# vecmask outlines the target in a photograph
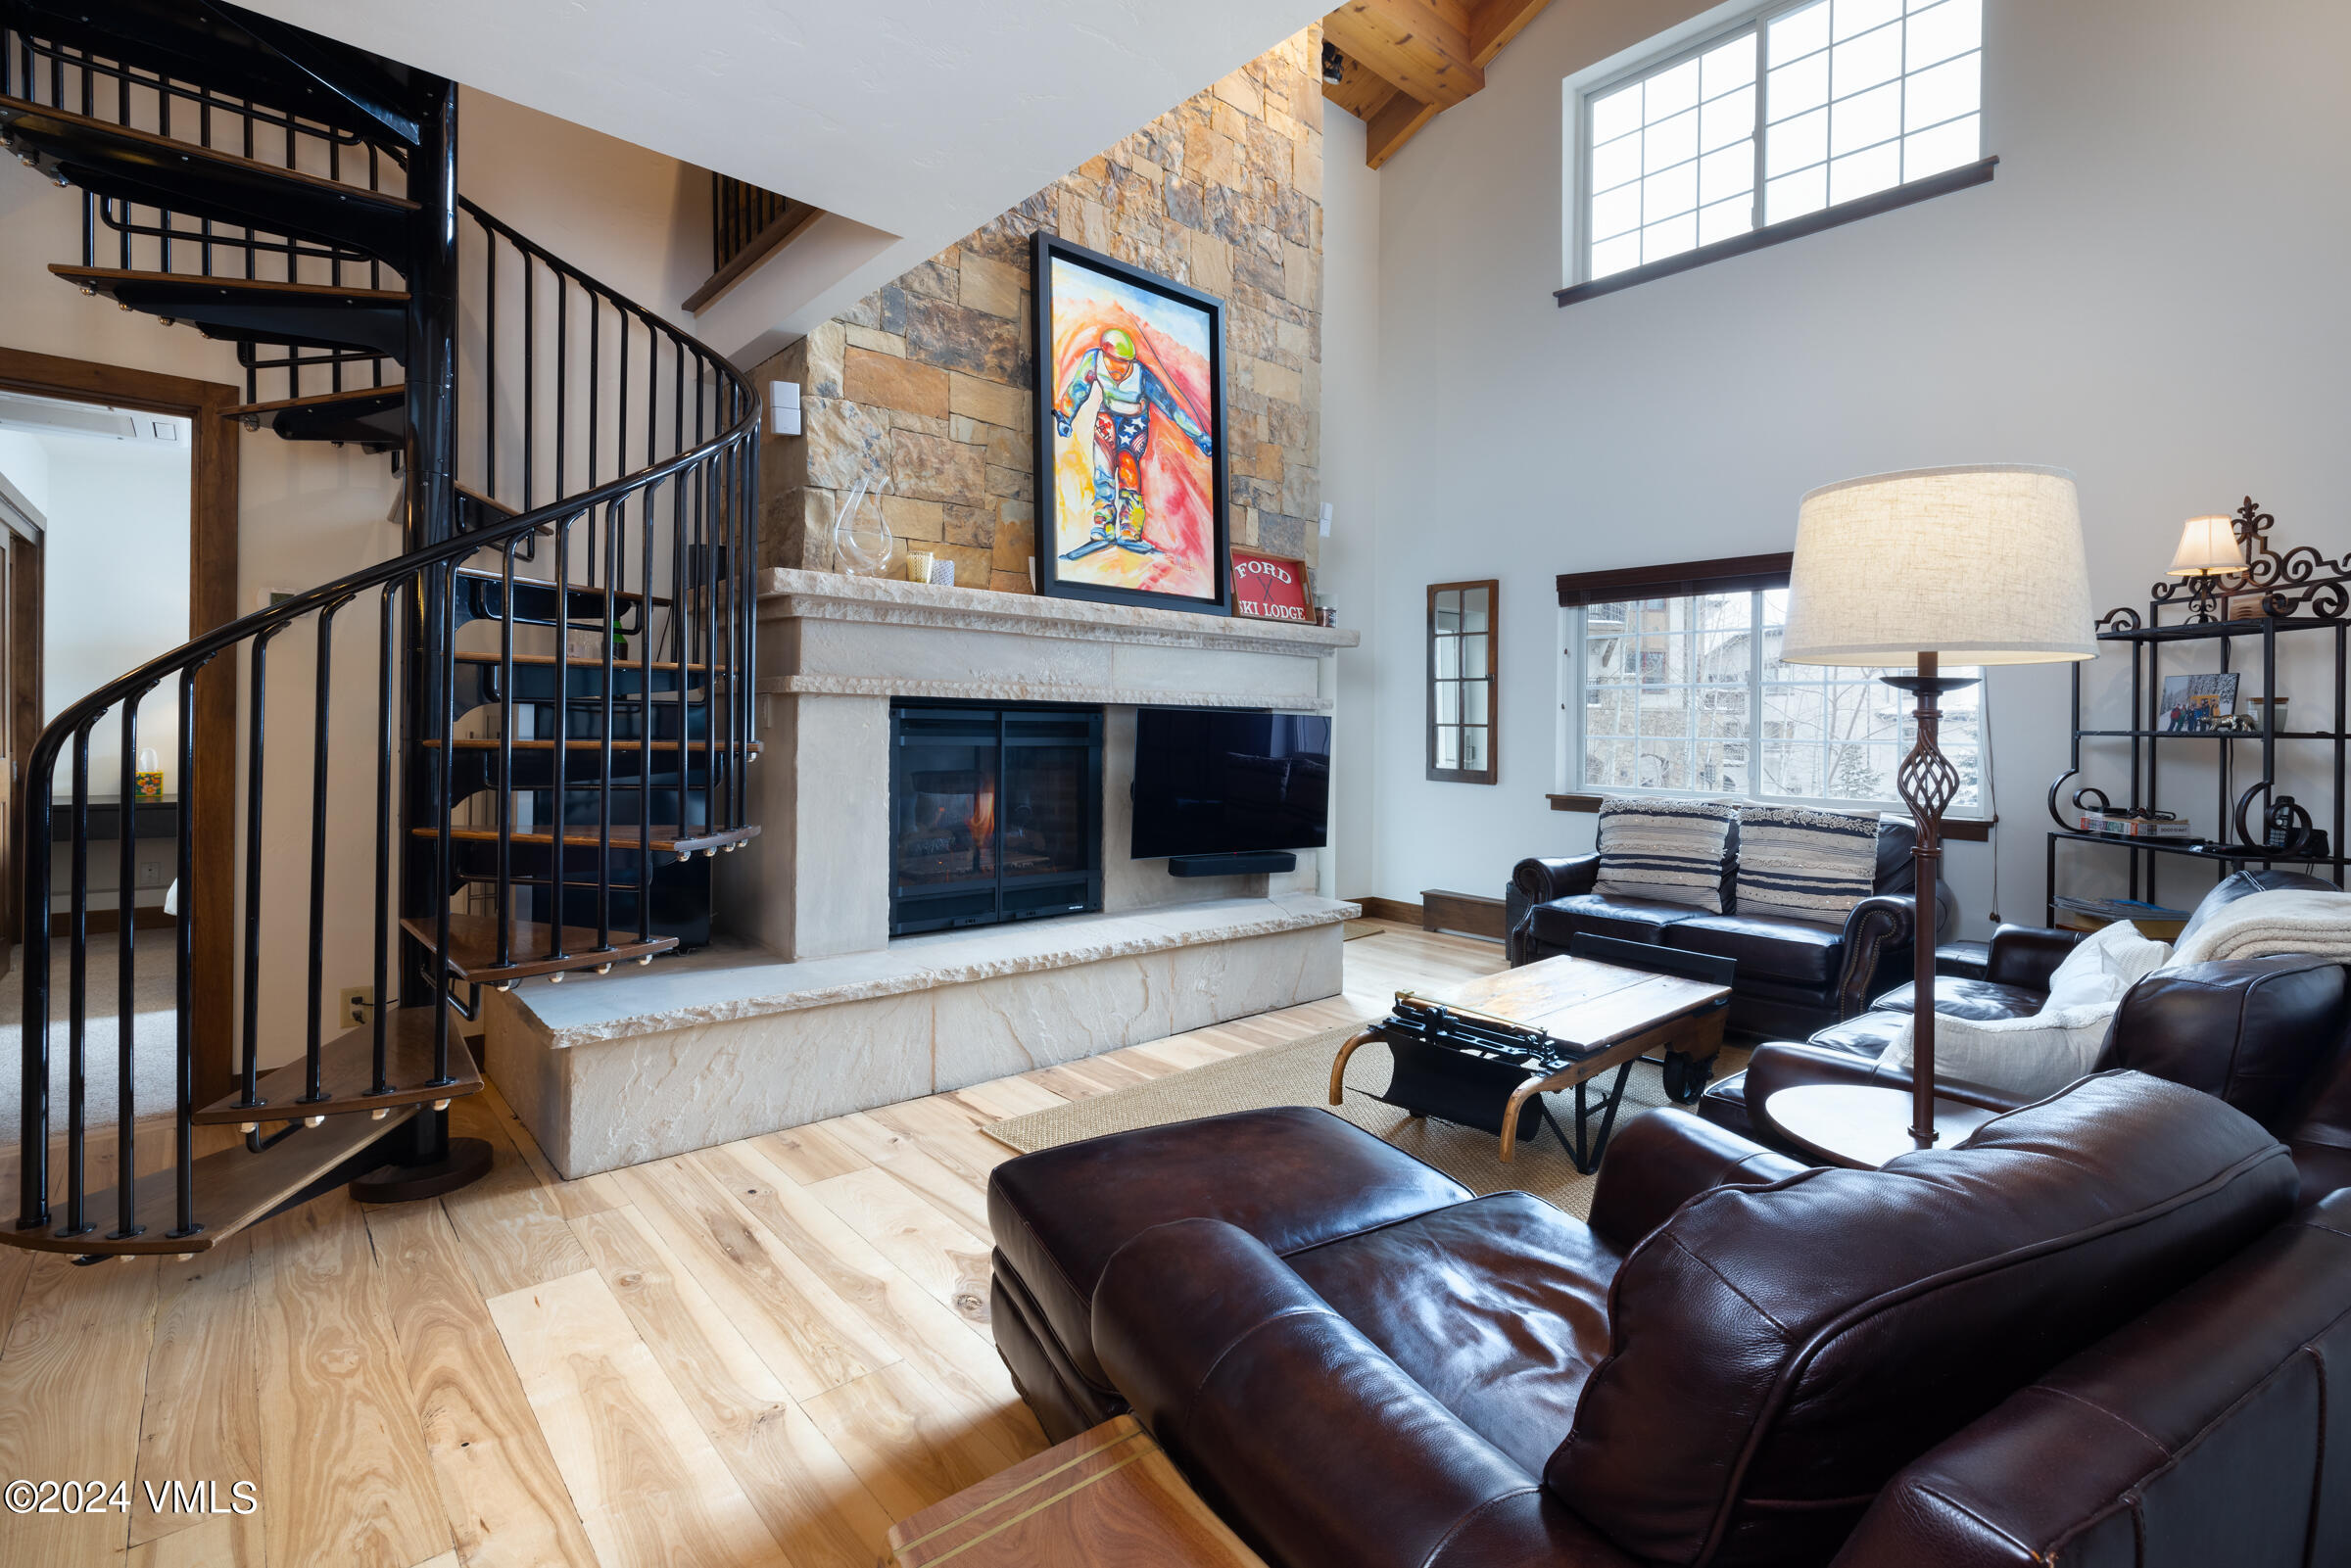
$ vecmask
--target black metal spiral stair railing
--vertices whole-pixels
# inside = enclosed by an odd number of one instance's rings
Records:
[[[65,815],[63,892],[44,853],[26,856],[19,1220],[0,1242],[87,1256],[199,1250],[278,1210],[372,1170],[361,1195],[386,1201],[437,1192],[478,1173],[479,1160],[448,1137],[447,1103],[481,1086],[456,1022],[480,988],[651,956],[707,935],[709,858],[747,840],[745,771],[753,756],[751,566],[758,404],[750,386],[714,352],[457,196],[454,86],[211,0],[0,0],[0,129],[19,158],[84,194],[83,262],[52,268],[80,288],[236,344],[250,401],[238,413],[287,436],[393,451],[405,474],[404,552],[210,631],[96,690],[48,724],[25,773],[25,842],[42,847]],[[129,919],[118,920],[115,1087],[111,1190],[91,1191],[91,736],[111,725],[122,739],[121,798],[157,697],[175,700],[179,789],[176,1067],[170,1101],[140,1104],[132,1005],[138,955]],[[243,832],[235,1049],[207,1069],[194,1003],[197,748],[239,742],[199,721],[200,673],[240,667]],[[329,929],[366,931],[379,1005],[365,1026],[330,1037],[324,1022]],[[337,743],[338,628],[372,679],[364,744]],[[364,893],[336,872],[335,802],[365,796],[372,819]],[[300,860],[299,953],[264,939],[279,856]],[[66,967],[64,1103],[52,1105],[53,957]],[[308,690],[271,697],[272,649],[310,643]],[[299,1052],[265,1007],[297,971],[305,1007]],[[271,756],[307,759],[307,813],[287,811]],[[120,908],[132,906],[132,812],[120,811]],[[141,1135],[168,1135],[168,1159],[140,1159]]]

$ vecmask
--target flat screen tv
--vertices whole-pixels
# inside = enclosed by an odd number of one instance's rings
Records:
[[[1136,714],[1131,856],[1136,859],[1323,847],[1326,841],[1331,721],[1325,716],[1218,709],[1142,708]]]

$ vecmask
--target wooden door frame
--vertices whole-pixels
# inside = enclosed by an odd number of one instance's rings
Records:
[[[238,616],[239,427],[225,416],[245,400],[236,385],[0,348],[0,388],[188,417],[192,421],[189,637],[225,624]],[[236,696],[234,661],[223,659],[209,666],[197,679],[193,780],[179,782],[183,797],[193,785],[193,886],[181,888],[179,919],[195,921],[192,980],[195,1097],[199,1105],[223,1096],[233,1087],[236,771]],[[19,706],[20,756],[28,760],[38,726],[25,733],[37,704]],[[177,701],[168,685],[148,698]]]

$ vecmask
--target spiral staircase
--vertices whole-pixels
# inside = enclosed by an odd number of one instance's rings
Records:
[[[487,1147],[449,1134],[449,1103],[482,1087],[462,1032],[482,990],[638,961],[709,937],[711,859],[747,841],[745,771],[756,755],[750,684],[758,403],[750,386],[710,349],[535,243],[458,194],[455,84],[215,0],[0,0],[0,136],[26,167],[80,193],[82,255],[50,268],[66,284],[235,347],[248,428],[384,453],[403,477],[403,553],[201,634],[55,716],[28,758],[22,841],[60,852],[24,855],[20,1214],[0,1243],[77,1257],[195,1252],[345,1182],[371,1202],[430,1197],[482,1174]],[[132,922],[92,934],[90,736],[118,726],[124,773],[97,785],[130,799],[141,721],[175,698],[179,780],[176,1074],[168,1099],[135,1073]],[[195,837],[202,747],[234,748],[241,832],[233,897],[207,898]],[[370,935],[376,1007],[364,1027],[326,1028],[329,929]],[[230,910],[234,1020],[198,1017],[195,958],[207,907]],[[90,955],[113,940],[120,990],[112,1030],[88,1023]],[[308,1001],[299,1038],[264,1016],[264,996],[296,990]],[[133,903],[131,811],[119,812],[120,909]],[[365,800],[372,841],[329,830],[334,803]],[[270,655],[291,649],[308,686],[270,695]],[[116,1110],[93,1127],[91,1085],[110,1073]],[[307,943],[284,944],[286,883]],[[200,689],[238,693],[208,721]]]

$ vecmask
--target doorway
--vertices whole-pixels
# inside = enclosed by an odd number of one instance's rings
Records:
[[[234,386],[0,349],[0,473],[10,473],[18,506],[43,513],[37,540],[11,525],[0,603],[7,613],[1,774],[12,797],[0,819],[0,889],[8,944],[22,942],[22,887],[28,855],[56,852],[33,820],[41,789],[24,771],[46,721],[102,685],[235,616],[238,427],[225,416],[241,398]],[[128,921],[136,950],[137,1017],[159,1010],[166,1061],[175,1032],[171,929],[192,919],[191,1016],[197,1103],[225,1095],[232,1085],[236,710],[233,668],[216,664],[197,679],[191,765],[182,779],[176,681],[165,682],[142,701],[136,746],[125,771],[118,709],[90,733],[88,786],[92,842],[87,873],[91,1005],[113,1007],[115,972],[97,975],[100,959],[113,966],[119,942],[98,939]],[[132,893],[124,910],[115,847],[123,812],[133,823]],[[55,818],[63,822],[73,799],[69,743],[54,784]],[[173,885],[183,810],[194,861],[185,885]],[[70,890],[70,868],[59,854],[52,886]],[[52,1040],[65,1008],[62,986],[52,998]],[[142,1065],[140,1105],[151,1103]],[[148,1024],[137,1024],[144,1064]]]

